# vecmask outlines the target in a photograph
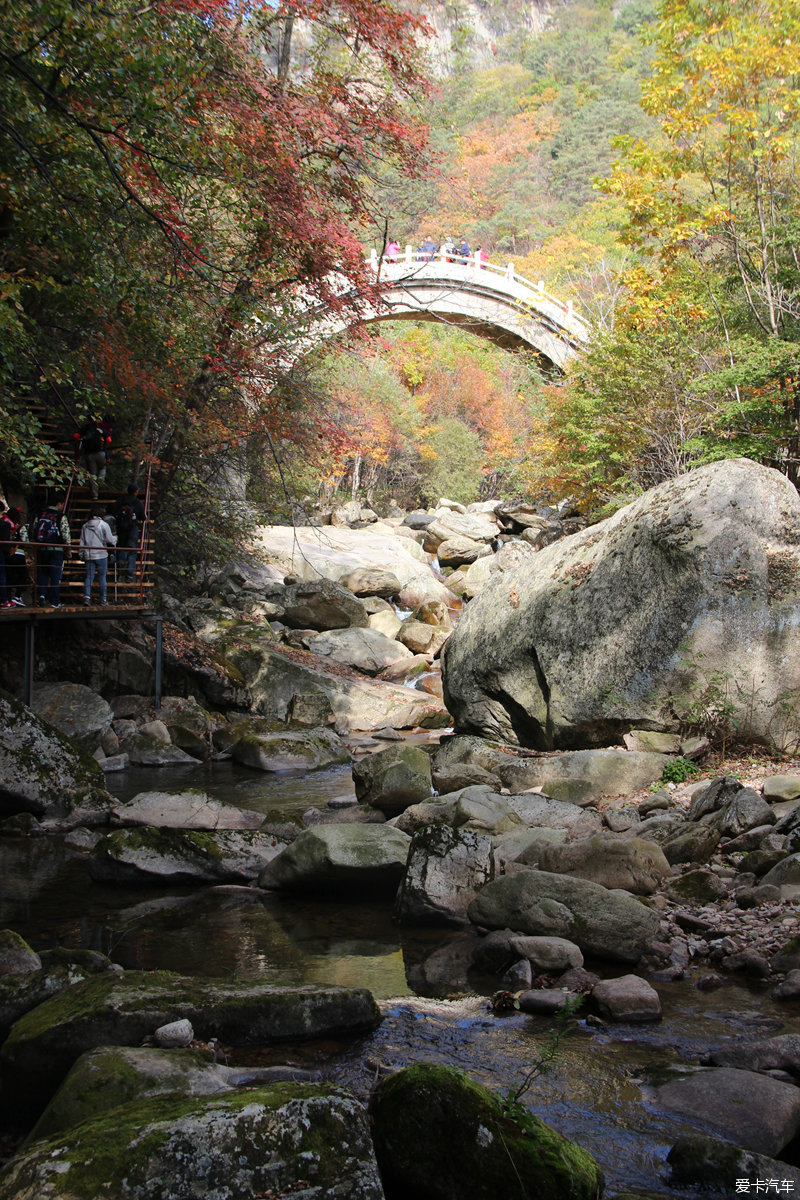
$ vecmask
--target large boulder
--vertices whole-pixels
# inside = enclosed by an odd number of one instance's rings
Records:
[[[280,590],[276,589],[270,593],[270,598],[279,602],[283,610],[282,621],[292,628],[324,630],[366,626],[368,615],[364,607],[348,589],[325,579],[321,579],[292,585]]]
[[[549,797],[577,805],[589,805],[604,796],[624,795],[647,787],[661,777],[669,757],[660,753],[631,751],[613,747],[609,748],[579,750],[540,757],[516,759],[509,757],[498,768],[504,783],[513,790],[521,792],[533,787],[540,787]]]
[[[675,1079],[659,1087],[656,1094],[659,1104],[710,1129],[747,1150],[769,1156],[776,1156],[800,1132],[800,1090],[794,1085],[751,1071],[723,1067],[701,1071]]]
[[[116,803],[111,812],[111,823],[124,826],[136,826],[143,825],[164,828],[191,829],[205,831],[228,829],[258,829],[263,823],[265,814],[212,800],[207,794],[195,789],[190,789],[179,792],[148,791],[139,793],[126,803]]]
[[[352,1095],[336,1087],[286,1082],[210,1098],[160,1097],[118,1107],[51,1139],[36,1141],[13,1160],[0,1183],[0,1200],[83,1200],[106,1195],[135,1200],[175,1200],[179,1197],[213,1197],[217,1200],[240,1200],[268,1195],[346,1196],[351,1200],[382,1200],[383,1194],[371,1142],[366,1110]]]
[[[404,645],[376,629],[368,627],[320,632],[305,639],[305,644],[310,651],[330,658],[369,675],[376,675],[390,667],[405,663],[410,665],[413,657],[411,650]]]
[[[289,889],[337,891],[348,890],[382,892],[393,896],[405,870],[411,840],[408,835],[386,824],[320,824],[303,832],[267,865],[259,876],[259,886],[272,889]]]
[[[0,691],[0,816],[28,812],[41,819],[67,827],[79,824],[93,825],[106,822],[113,800],[105,789],[102,771],[91,755],[80,749],[65,735],[11,696]]]
[[[65,734],[82,749],[91,753],[99,747],[105,734],[111,726],[114,714],[108,702],[90,688],[78,683],[66,682],[38,684],[33,690],[31,707],[38,715]]]
[[[0,1079],[3,1104],[12,1108],[18,1120],[39,1113],[81,1053],[101,1045],[139,1045],[161,1025],[188,1018],[199,1040],[217,1039],[232,1046],[260,1045],[288,1040],[345,1035],[375,1029],[382,1019],[374,999],[367,989],[324,986],[281,987],[261,981],[235,981],[186,978],[167,972],[127,972],[120,977],[110,973],[94,977],[51,998],[18,1020],[0,1050]]]
[[[420,827],[414,834],[409,851],[407,868],[396,899],[395,916],[401,923],[440,924],[463,923],[467,922],[467,908],[479,889],[493,877],[491,838],[469,829],[455,829],[443,822]]]
[[[0,1041],[6,1037],[12,1025],[23,1015],[58,993],[99,973],[117,969],[106,956],[94,951],[84,950],[69,950],[59,947],[34,956],[41,963],[37,969],[5,973],[0,975]]]
[[[468,907],[468,917],[474,924],[491,929],[509,929],[526,934],[562,937],[576,943],[584,954],[614,961],[636,963],[652,944],[660,926],[659,914],[625,892],[610,890],[590,881],[535,870],[517,872],[496,879],[485,886]]]
[[[511,1116],[500,1099],[456,1068],[423,1063],[400,1071],[380,1082],[370,1101],[374,1144],[387,1200],[404,1200],[424,1196],[428,1200],[493,1200],[500,1196],[533,1196],[556,1200],[599,1200],[603,1189],[603,1175],[590,1155],[519,1106]]]
[[[371,754],[353,765],[352,771],[356,794],[360,802],[378,808],[388,817],[396,816],[416,802],[428,799],[432,794],[430,757],[422,748],[411,745],[399,745]]]
[[[632,727],[673,730],[683,697],[684,708],[722,677],[736,681],[728,696],[732,720],[746,726],[751,734],[769,740],[779,699],[800,689],[800,606],[798,602],[800,498],[791,482],[778,472],[741,458],[710,464],[659,485],[603,522],[544,549],[517,568],[492,580],[469,607],[444,651],[445,699],[458,729],[542,749],[603,745],[617,740]]]
[[[283,848],[283,844],[269,833],[256,830],[220,829],[212,832],[189,829],[144,826],[120,829],[101,837],[88,857],[88,870],[94,881],[150,885],[157,883],[179,885],[197,883],[221,884],[228,883],[250,883]]]
[[[627,838],[607,833],[562,845],[551,845],[543,849],[539,857],[540,870],[565,875],[572,875],[595,882],[612,889],[623,889],[638,895],[649,895],[658,889],[670,872],[670,864],[657,844],[638,838]]]
[[[269,728],[269,723],[250,718],[236,724],[231,731],[233,742],[231,750],[234,760],[252,768],[268,772],[315,770],[349,761],[350,755],[345,745],[334,731],[324,728],[294,731],[275,731]]]

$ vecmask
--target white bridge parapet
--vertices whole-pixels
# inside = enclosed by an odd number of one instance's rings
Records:
[[[456,253],[441,250],[429,256],[407,245],[404,254],[380,257],[374,249],[368,256],[369,265],[381,284],[403,288],[411,294],[438,285],[471,292],[480,292],[517,311],[523,317],[542,318],[578,350],[587,345],[590,338],[590,326],[574,310],[572,302],[564,302],[548,293],[542,281],[534,284],[516,272],[512,263],[502,267],[480,259],[479,254],[462,257]]]

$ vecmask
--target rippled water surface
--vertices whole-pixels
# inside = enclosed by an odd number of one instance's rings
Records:
[[[484,1083],[503,1092],[518,1083],[546,1046],[553,1022],[542,1018],[492,1015],[485,1000],[498,983],[466,973],[471,935],[456,931],[402,929],[393,922],[390,900],[343,901],[340,897],[291,898],[240,887],[201,888],[115,887],[90,882],[83,853],[66,848],[60,839],[5,839],[0,839],[0,927],[16,928],[37,949],[59,946],[100,950],[127,968],[165,968],[189,974],[292,983],[335,983],[370,987],[386,1015],[375,1034],[349,1042],[272,1047],[262,1052],[261,1061],[290,1061],[313,1066],[365,1096],[381,1072],[420,1060],[460,1065]],[[654,1068],[697,1061],[711,1048],[781,1032],[800,1032],[796,1005],[775,1006],[767,991],[730,983],[716,992],[701,992],[690,981],[658,985],[665,1017],[656,1025],[595,1027],[579,1019],[559,1046],[551,1072],[536,1080],[527,1099],[533,1112],[595,1154],[607,1176],[609,1194],[628,1188],[677,1197],[666,1183],[665,1155],[678,1133],[688,1128],[657,1108],[648,1079]],[[221,800],[260,811],[296,814],[353,793],[349,767],[301,777],[255,775],[230,763],[165,772],[129,771],[108,780],[123,800],[144,789],[177,790],[187,786],[203,788]],[[628,973],[605,965],[601,972],[608,976]]]

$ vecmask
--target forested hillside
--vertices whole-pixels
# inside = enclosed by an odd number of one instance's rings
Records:
[[[260,517],[285,520],[295,504],[357,494],[373,502],[518,493],[545,499],[572,495],[593,512],[708,458],[746,454],[797,477],[799,296],[797,151],[800,116],[800,14],[792,0],[569,0],[524,4],[516,0],[413,6],[413,11],[345,0],[329,13],[310,0],[279,6],[174,0],[143,8],[118,0],[101,11],[51,1],[2,7],[2,90],[7,122],[0,131],[3,483],[24,486],[60,471],[27,404],[33,400],[81,417],[106,409],[117,418],[120,474],[152,455],[160,485],[162,542],[173,556],[197,554],[209,528],[233,537],[243,510],[226,502],[229,480],[247,468],[249,500]],[[426,236],[465,240],[578,306],[595,330],[591,347],[563,378],[448,326],[386,324],[299,355],[298,302],[310,313],[370,302],[363,250],[382,249],[389,236],[416,246]]]

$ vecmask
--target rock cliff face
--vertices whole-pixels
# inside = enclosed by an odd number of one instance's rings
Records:
[[[458,729],[541,749],[612,744],[631,728],[671,729],[686,709],[721,708],[730,722],[757,738],[789,745],[797,736],[800,689],[800,496],[784,476],[746,460],[733,460],[704,467],[655,488],[608,520],[542,550],[515,569],[495,578],[470,605],[443,653],[444,695]]]
[[[457,69],[482,69],[493,65],[497,60],[498,48],[503,38],[513,32],[540,33],[545,27],[554,4],[549,0],[462,0],[458,4],[424,3],[416,6],[432,27],[434,36],[430,49],[430,57],[435,73],[441,77],[450,76]]]

